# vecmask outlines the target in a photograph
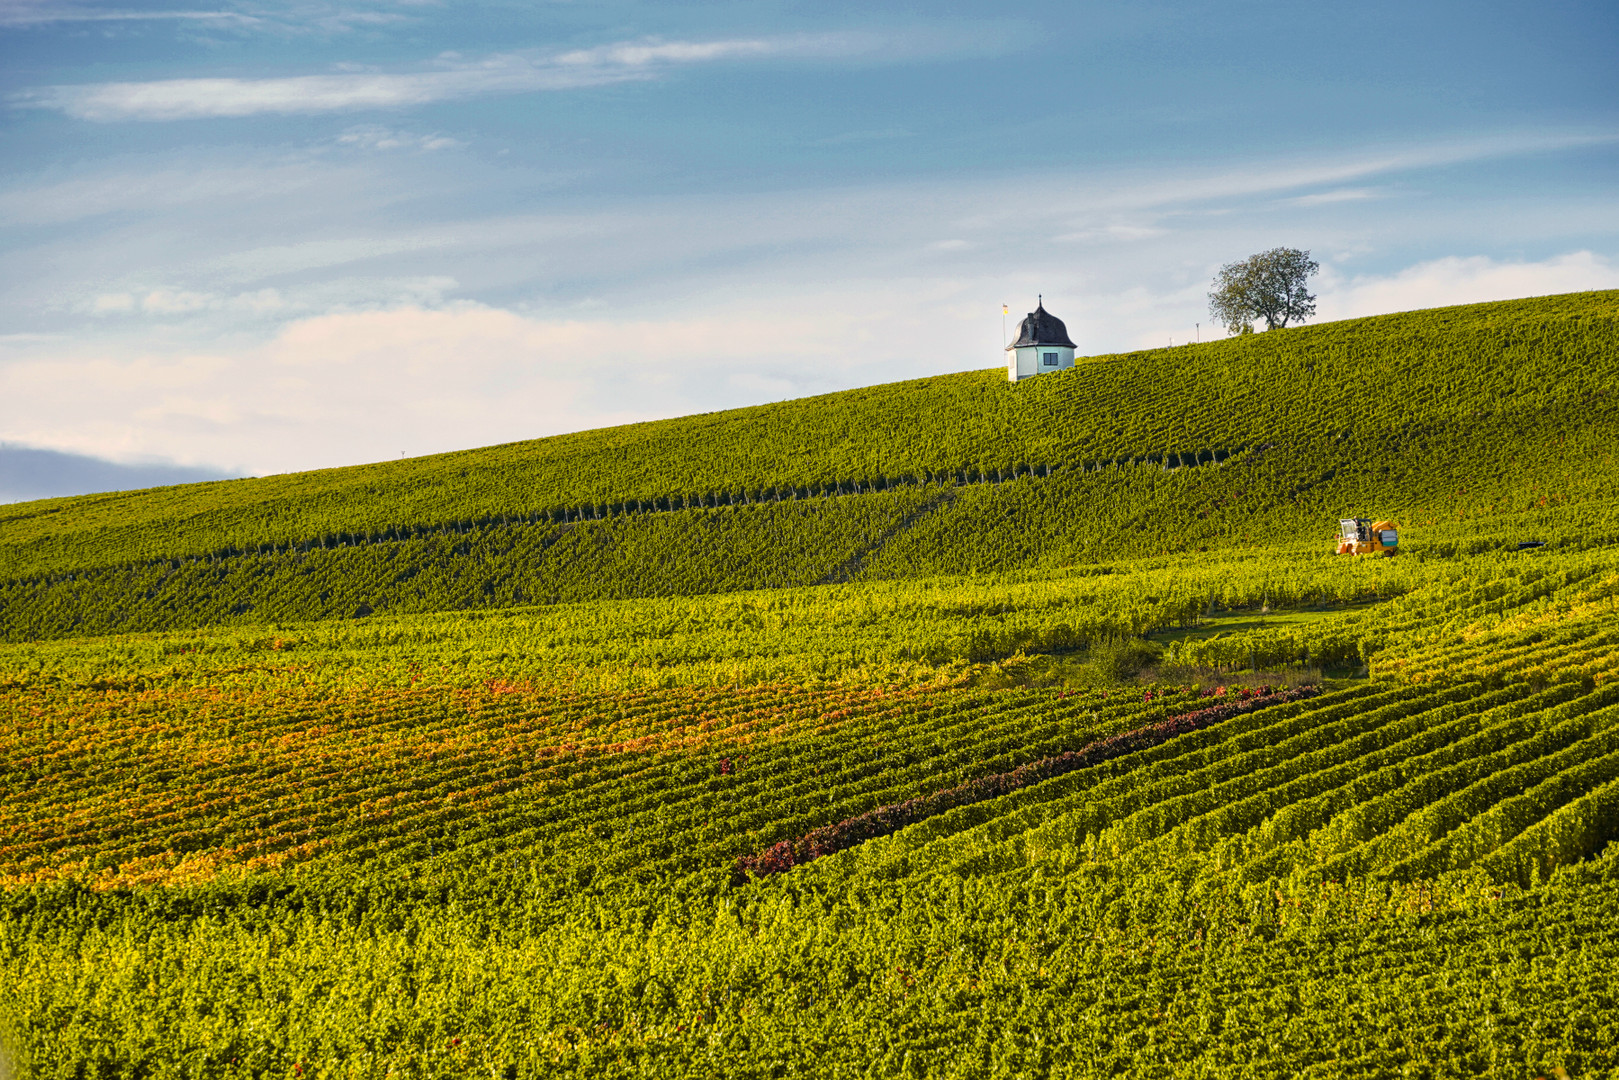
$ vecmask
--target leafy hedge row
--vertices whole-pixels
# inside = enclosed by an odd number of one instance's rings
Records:
[[[1172,738],[1258,709],[1317,696],[1319,688],[1308,686],[1277,692],[1266,686],[1258,696],[1244,696],[1094,741],[1076,751],[1069,751],[1031,762],[1008,772],[981,777],[947,790],[879,807],[855,817],[810,831],[796,840],[784,840],[755,855],[738,857],[734,873],[738,882],[769,876],[898,830],[951,809],[991,799],[1039,782],[1161,744]]]

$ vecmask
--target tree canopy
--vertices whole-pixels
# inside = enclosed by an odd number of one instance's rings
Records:
[[[1318,271],[1319,265],[1310,258],[1308,251],[1279,247],[1224,265],[1214,280],[1214,288],[1209,295],[1211,315],[1232,334],[1252,332],[1252,322],[1263,318],[1267,329],[1284,327],[1293,321],[1301,322],[1315,313],[1315,296],[1306,292],[1307,279]]]

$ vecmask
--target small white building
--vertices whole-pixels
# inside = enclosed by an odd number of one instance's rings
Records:
[[[1044,310],[1042,296],[1035,309],[1021,322],[1019,338],[1006,347],[1009,380],[1014,382],[1043,373],[1073,368],[1077,346],[1068,337],[1064,323]]]

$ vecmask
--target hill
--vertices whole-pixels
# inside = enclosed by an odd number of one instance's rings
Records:
[[[1019,385],[976,373],[413,462],[16,506],[0,533],[13,574],[0,597],[0,1048],[22,1076],[1430,1076],[1599,1076],[1619,1071],[1619,680],[1619,527],[1611,439],[1616,293],[1388,316],[1092,362]],[[1399,559],[1334,557],[1325,534],[1353,510],[1401,519]],[[596,471],[628,448],[647,456],[647,469]]]
[[[1606,500],[1619,416],[1619,292],[1604,292],[1415,312],[1087,360],[1072,370],[1010,385],[998,371],[945,376],[753,408],[369,466],[0,507],[0,634],[9,641],[65,634],[476,608],[1070,565],[1104,559],[1297,540],[1320,543],[1336,518],[1376,508],[1442,546],[1504,539],[1516,513]],[[1615,534],[1608,512],[1591,504],[1581,536]]]

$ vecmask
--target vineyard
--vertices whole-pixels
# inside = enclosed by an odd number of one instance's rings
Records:
[[[1619,1075],[1619,508],[1601,371],[1617,366],[1614,294],[1587,294],[1261,334],[1193,349],[1136,398],[1123,389],[1159,358],[1119,357],[1015,386],[948,376],[915,422],[961,433],[874,471],[896,388],[447,456],[430,479],[417,463],[14,507],[0,531],[15,570],[0,596],[0,1061],[21,1077],[1049,1076],[1578,1077]],[[668,495],[558,488],[555,503],[498,501],[516,461],[538,474],[628,447],[653,447]],[[1440,340],[1448,362],[1414,363],[1387,399],[1333,389],[1331,360],[1386,346],[1403,324],[1407,349]],[[1338,507],[1402,506],[1401,558],[1341,559],[1326,544]],[[1315,362],[1314,400],[1265,397],[1264,372]],[[418,515],[455,468],[469,472],[450,520]],[[750,424],[781,430],[780,455],[741,462]],[[1200,378],[1231,391],[1172,414],[1165,403]],[[685,441],[692,430],[731,431],[704,459]],[[1365,454],[1374,430],[1423,452]],[[1059,421],[1076,401],[1118,422]],[[1051,422],[1021,444],[1007,434],[1034,415]]]
[[[1375,499],[1382,512],[1415,529],[1499,528],[1498,517],[1612,500],[1613,447],[1619,439],[1619,292],[1597,292],[1351,320],[1173,349],[1087,359],[1072,370],[1010,386],[996,371],[952,375],[752,408],[402,461],[293,475],[35,502],[0,508],[0,640],[212,625],[515,606],[612,597],[661,596],[965,572],[1042,569],[1106,559],[1261,545],[1309,534]],[[1619,539],[1619,519],[1606,504],[1600,529]]]

